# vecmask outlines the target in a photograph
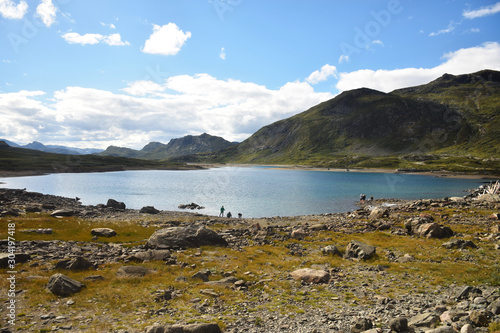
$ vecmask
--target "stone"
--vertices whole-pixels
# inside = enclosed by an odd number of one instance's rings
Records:
[[[299,229],[294,229],[291,233],[291,237],[297,239],[302,239],[306,237],[307,235],[306,231],[302,228],[297,228]]]
[[[80,256],[70,259],[63,260],[56,263],[55,268],[58,269],[63,269],[75,271],[82,270],[86,270],[92,268],[94,268],[93,264],[86,259]]]
[[[489,307],[490,311],[495,315],[500,315],[500,299],[495,300],[497,301],[492,302],[490,306]]]
[[[146,333],[220,333],[222,332],[218,324],[205,324],[174,325],[169,325],[165,326],[157,325],[146,328]]]
[[[235,285],[233,284],[239,280],[239,279],[235,278],[237,277],[229,276],[216,281],[210,281],[205,284],[215,285],[230,286]]]
[[[129,256],[128,259],[130,261],[137,261],[141,262],[148,261],[164,261],[170,258],[171,254],[170,250],[150,250],[146,251],[136,252]]]
[[[126,207],[125,203],[116,201],[117,200],[112,199],[108,199],[106,206],[106,207],[113,208],[119,210],[125,210],[126,208]]]
[[[475,249],[478,247],[471,241],[467,241],[460,239],[455,239],[453,240],[449,240],[451,241],[442,244],[442,246],[448,249],[458,249],[471,248]]]
[[[452,328],[454,327],[448,326],[443,326],[430,330],[426,331],[426,333],[458,333]]]
[[[99,281],[104,280],[104,277],[100,275],[90,275],[92,276],[88,276],[84,278],[84,281]]]
[[[31,256],[29,254],[21,253],[10,254],[8,253],[0,253],[0,268],[8,268],[9,266],[9,260],[10,260],[14,259],[16,264],[19,263],[24,263],[30,260],[31,260]]]
[[[387,208],[381,207],[376,207],[372,209],[368,218],[373,220],[376,219],[380,219],[388,216],[389,214],[389,212]]]
[[[323,255],[341,255],[340,250],[334,245],[329,245],[322,248]]]
[[[364,260],[372,258],[375,254],[377,249],[373,246],[357,241],[354,240],[349,243],[346,249],[345,258],[351,258]]]
[[[307,283],[327,283],[330,279],[330,274],[327,272],[323,270],[317,270],[308,268],[304,268],[302,269],[298,269],[289,274],[293,277],[292,278],[296,280],[300,280]]]
[[[132,277],[143,277],[151,272],[149,268],[142,266],[123,266],[118,269],[118,270],[116,274],[117,277],[123,277],[127,278]]]
[[[199,271],[192,275],[191,278],[194,279],[198,279],[208,283],[210,274],[211,274],[209,270],[202,270],[204,271]]]
[[[453,232],[450,227],[443,226],[433,222],[434,223],[425,223],[418,226],[414,233],[415,235],[428,238],[437,238],[439,239],[452,237],[454,233]]]
[[[408,324],[409,326],[422,327],[434,327],[439,321],[439,317],[433,313],[427,312],[415,316],[411,318],[410,319]]]
[[[160,213],[160,211],[152,206],[146,206],[141,208],[140,213],[152,214],[156,214]]]
[[[473,324],[479,327],[486,327],[489,325],[489,321],[487,317],[483,312],[477,311],[472,311],[470,314],[470,319]]]
[[[158,249],[181,248],[197,248],[203,246],[226,246],[228,245],[227,241],[215,232],[202,226],[189,226],[187,227],[174,227],[166,228],[155,231],[151,237],[147,240],[146,247],[148,249]]]
[[[50,216],[55,217],[67,217],[75,215],[75,212],[72,210],[62,209],[58,209],[60,210],[56,210],[51,213]]]
[[[409,331],[408,326],[408,321],[406,317],[398,317],[393,319],[388,323],[392,332],[402,333],[407,332]]]
[[[373,324],[371,320],[370,319],[362,318],[358,318],[353,326],[351,327],[350,332],[353,333],[360,333],[369,330],[373,328]]]
[[[106,228],[95,228],[91,230],[91,234],[94,236],[101,237],[112,237],[117,235],[116,231],[112,230],[114,229]]]
[[[460,333],[475,333],[475,330],[471,324],[466,324],[460,329]]]
[[[67,297],[79,292],[85,285],[64,275],[60,273],[58,273],[51,276],[47,285],[47,289],[54,294],[58,296]]]
[[[467,299],[470,297],[472,297],[482,295],[482,293],[481,289],[474,287],[470,286],[466,286],[459,291],[455,297],[458,300],[462,300]]]

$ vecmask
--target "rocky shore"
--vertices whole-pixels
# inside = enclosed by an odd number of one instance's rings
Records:
[[[140,210],[127,209],[125,204],[112,200],[96,206],[84,206],[75,198],[66,198],[12,189],[0,189],[0,262],[4,275],[8,276],[9,255],[8,226],[15,226],[16,316],[14,325],[4,320],[1,332],[234,332],[437,332],[494,332],[500,330],[500,205],[498,195],[481,195],[480,189],[464,197],[412,201],[378,200],[347,213],[253,219],[219,218],[192,212],[166,212],[147,206]],[[10,299],[4,294],[1,309],[3,319],[7,318]],[[9,283],[2,278],[1,287],[9,289]]]

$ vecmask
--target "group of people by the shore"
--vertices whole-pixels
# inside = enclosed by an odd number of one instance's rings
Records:
[[[366,194],[362,194],[364,193],[360,194],[360,203],[364,204],[367,201],[366,198],[367,197]],[[368,202],[373,202],[374,198],[375,197],[371,196],[370,197],[368,200]]]
[[[221,206],[220,211],[219,217],[224,217],[224,214],[225,210],[224,206]],[[226,216],[227,218],[231,218],[232,217],[232,213],[230,212],[228,212]],[[242,213],[238,213],[238,218],[241,218],[242,217]]]

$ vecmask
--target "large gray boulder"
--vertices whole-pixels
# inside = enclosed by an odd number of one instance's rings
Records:
[[[227,246],[228,244],[225,239],[220,236],[215,232],[202,226],[190,226],[186,227],[174,227],[166,228],[155,231],[153,235],[148,240],[146,244],[146,248],[151,249],[189,248],[197,248],[203,246]]]
[[[55,295],[65,297],[70,296],[80,291],[85,285],[64,275],[60,273],[58,273],[51,276],[47,285],[47,289]]]
[[[350,242],[346,248],[345,258],[349,258],[358,259],[364,260],[372,258],[375,254],[377,249],[373,246],[357,241],[354,240]]]
[[[308,283],[326,283],[330,280],[330,276],[329,273],[323,270],[318,270],[307,268],[302,268],[304,269],[299,269],[294,271],[290,274],[293,279],[302,281]]]
[[[126,207],[125,203],[116,201],[117,200],[112,199],[108,199],[106,206],[109,208],[113,208],[119,210],[125,210]]]
[[[103,237],[112,237],[117,235],[116,231],[112,230],[114,229],[106,228],[95,228],[91,230],[91,234],[94,236]]]

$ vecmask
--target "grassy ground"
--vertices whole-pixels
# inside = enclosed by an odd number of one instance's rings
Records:
[[[467,250],[449,250],[442,247],[443,240],[419,238],[391,234],[389,231],[351,234],[329,231],[314,232],[303,240],[289,239],[281,242],[268,237],[269,245],[260,245],[248,236],[249,245],[240,250],[220,247],[206,247],[175,252],[179,262],[187,264],[168,266],[161,262],[142,263],[154,272],[142,278],[117,278],[116,273],[122,263],[103,265],[96,271],[73,272],[53,269],[54,262],[35,261],[18,265],[17,290],[26,290],[19,295],[18,330],[34,330],[41,318],[33,317],[34,313],[53,314],[70,318],[73,328],[97,332],[123,328],[143,329],[147,325],[158,321],[163,323],[215,321],[222,327],[238,319],[238,313],[242,310],[256,313],[255,325],[259,324],[259,312],[269,311],[293,316],[315,308],[334,311],[351,304],[372,305],[373,298],[349,290],[365,281],[367,293],[392,298],[410,292],[422,293],[439,286],[460,285],[481,285],[500,286],[500,259],[492,241],[484,238],[492,224],[485,218],[494,212],[487,209],[460,210],[443,208],[433,208],[418,214],[430,214],[440,223],[448,225],[464,239],[473,241],[480,248]],[[146,225],[140,220],[127,222],[86,220],[73,217],[56,219],[42,213],[31,213],[20,217],[0,218],[0,239],[7,239],[7,223],[16,223],[16,240],[53,240],[91,242],[90,230],[97,227],[109,227],[117,231],[118,237],[98,240],[134,246],[143,243],[157,228]],[[314,292],[304,290],[301,283],[288,278],[289,272],[302,267],[335,268],[336,289],[328,285],[314,286]],[[89,275],[100,275],[104,277],[102,281],[85,282],[86,288],[69,298],[60,298],[45,290],[49,277],[58,271],[80,282]],[[344,259],[339,256],[324,256],[320,250],[322,246],[334,244],[342,251],[351,240],[357,240],[377,247],[377,255],[371,260],[361,263]],[[189,277],[201,269],[208,269],[212,274],[210,280],[218,280],[229,274],[246,281],[249,287],[245,290],[205,284]],[[155,302],[155,292],[170,288],[179,291],[179,296],[167,302]],[[408,254],[415,258],[415,262],[405,263],[390,262],[387,255],[390,251],[399,255]],[[382,265],[388,267],[384,273],[360,273],[359,265],[371,267]],[[53,235],[25,234],[24,229],[53,228]],[[413,214],[401,212],[390,217],[399,227],[403,227],[403,221]],[[294,224],[318,224],[317,217],[304,217],[289,223]],[[290,244],[302,247],[307,254],[303,256],[290,254]],[[5,290],[9,287],[6,279],[0,279],[0,289]],[[229,227],[221,224],[209,228],[220,231]],[[204,313],[205,309],[220,309],[216,314]],[[187,282],[175,280],[180,276],[188,277]],[[359,219],[361,225],[366,219]]]

